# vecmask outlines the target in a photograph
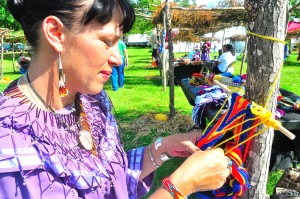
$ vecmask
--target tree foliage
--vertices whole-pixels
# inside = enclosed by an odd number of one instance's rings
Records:
[[[131,34],[138,34],[138,33],[142,34],[147,32],[153,29],[154,27],[154,25],[153,25],[151,20],[145,19],[144,17],[140,16],[136,16],[136,20],[134,25],[130,32],[128,33]]]
[[[296,18],[300,18],[300,10],[299,8],[295,8],[295,10],[294,8],[290,14],[290,17],[291,19]],[[298,4],[299,2],[299,0],[289,0],[289,6],[292,7]]]
[[[186,7],[195,6],[196,4],[196,0],[192,0],[191,2],[193,3],[190,3],[190,0],[174,0],[174,4],[175,2],[178,6],[182,7]]]
[[[7,28],[13,30],[19,30],[21,29],[21,25],[14,19],[7,9],[6,4],[6,0],[0,0],[0,28]]]
[[[152,15],[152,11],[156,9],[157,6],[159,6],[161,1],[159,0],[131,0],[131,2],[135,10],[136,16],[136,21],[130,33],[144,33],[149,31],[153,29],[155,27],[154,26],[151,20]]]

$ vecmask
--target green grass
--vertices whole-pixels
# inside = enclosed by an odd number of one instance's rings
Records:
[[[14,72],[13,63],[13,57],[11,52],[9,53],[4,53],[3,71],[3,76],[4,78],[7,77],[11,79],[12,80],[16,79],[21,76],[17,70],[18,70],[16,66],[17,66],[17,62],[16,61],[18,57],[18,53],[15,54],[15,70]],[[8,83],[1,83],[0,81],[0,92],[4,90],[8,85]]]
[[[105,85],[105,89],[108,93],[114,105],[114,111],[121,128],[123,128],[121,135],[124,142],[125,149],[151,144],[158,134],[154,129],[150,134],[143,137],[136,142],[131,141],[137,136],[133,132],[127,131],[124,127],[144,115],[150,113],[169,113],[169,87],[166,92],[163,89],[159,72],[156,68],[151,67],[151,53],[149,48],[128,48],[129,60],[129,65],[125,70],[125,88],[120,89],[116,92],[112,90],[111,82],[109,82]],[[300,62],[296,61],[297,52],[293,52],[289,61],[286,62],[283,68],[281,79],[281,87],[300,95]],[[192,107],[188,102],[179,86],[175,86],[175,107],[177,112],[190,117],[192,112]],[[170,174],[175,169],[177,165],[181,163],[182,159],[178,158],[169,161],[157,170],[154,183],[154,189],[159,186],[162,178]],[[12,80],[17,78],[21,75],[13,72],[11,54],[5,54],[4,69],[4,77],[10,77]],[[267,189],[267,193],[272,195],[273,189],[281,174],[281,173],[275,172],[270,174]],[[237,61],[235,65],[235,74],[239,74],[241,63],[241,57],[237,57]],[[9,84],[0,84],[0,92]],[[242,72],[246,74],[246,63]],[[176,58],[183,54],[175,54]],[[170,132],[164,132],[163,135],[166,135]]]

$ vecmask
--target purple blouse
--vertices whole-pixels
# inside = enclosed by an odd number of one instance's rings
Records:
[[[111,104],[104,90],[96,95],[88,95],[78,94],[89,122],[98,155],[94,156],[79,145],[77,133],[81,129],[73,105],[58,111],[54,114],[34,104],[20,90],[16,79],[0,96],[0,198],[41,198],[45,199],[76,198],[85,198],[136,199],[148,192],[153,179],[153,173],[142,180],[138,181],[141,171],[144,152],[144,147],[124,152],[119,136],[116,123],[111,111]]]

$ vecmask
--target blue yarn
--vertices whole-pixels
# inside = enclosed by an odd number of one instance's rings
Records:
[[[242,80],[240,76],[234,76],[232,79],[233,82],[236,83],[242,83]]]
[[[228,72],[221,73],[222,76],[228,77],[232,77],[232,73]]]

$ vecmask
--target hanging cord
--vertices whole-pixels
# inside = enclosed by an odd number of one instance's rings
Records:
[[[118,114],[112,101],[109,95],[108,94],[106,95],[111,105],[113,111],[116,116],[117,117],[115,118],[119,118]],[[115,119],[116,122],[120,132],[118,133],[122,134],[124,132],[120,124],[117,119]]]
[[[229,92],[227,97],[219,110],[215,115],[214,117],[206,127],[204,131],[203,130],[203,134],[205,134],[207,130],[212,124],[216,119],[226,104],[228,100],[232,93],[233,92]],[[268,96],[267,99],[266,103],[264,107],[265,109],[269,101],[270,101],[275,89],[276,84],[279,78],[279,73],[280,75],[283,65],[283,63],[280,68],[278,73],[277,74],[271,87],[271,91]],[[281,43],[286,44],[286,42],[277,38],[272,37],[268,36],[266,36],[258,34],[248,31],[247,34],[255,36],[263,39],[270,40],[272,41]],[[237,92],[239,92],[240,88]]]
[[[258,34],[248,31],[247,34],[253,35],[254,36],[259,37],[266,40],[271,40],[272,41],[281,43],[285,44],[287,43],[283,40],[280,40],[280,39],[268,36],[266,36]]]
[[[275,87],[277,83],[279,78],[279,73],[280,75],[283,67],[283,61],[282,63],[277,74],[276,75],[276,76],[273,82],[271,87],[271,91],[268,95],[267,100],[264,106],[265,109],[270,101],[275,89]],[[286,42],[277,38],[272,37],[268,36],[266,36],[258,34],[248,31],[247,34],[255,36],[263,39],[272,41],[277,42],[284,44],[286,44]]]

